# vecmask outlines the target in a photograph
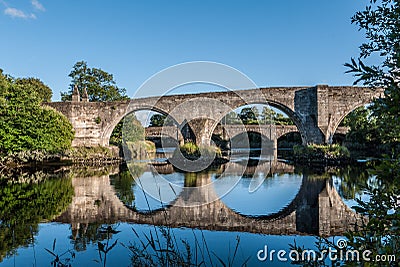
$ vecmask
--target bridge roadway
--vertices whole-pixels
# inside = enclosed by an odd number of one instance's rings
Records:
[[[363,219],[344,204],[329,180],[313,176],[304,175],[302,183],[298,193],[291,203],[276,214],[260,217],[244,216],[227,207],[220,199],[209,203],[209,199],[214,199],[217,193],[210,187],[202,187],[212,181],[209,174],[204,173],[197,176],[196,187],[185,187],[176,199],[165,209],[144,213],[138,212],[128,208],[118,199],[116,192],[110,182],[110,176],[106,175],[91,177],[81,177],[77,176],[72,179],[75,192],[72,202],[66,211],[56,218],[56,222],[71,223],[73,231],[90,223],[104,223],[127,222],[142,224],[163,225],[174,227],[185,227],[209,230],[234,231],[280,235],[284,234],[315,235],[325,236],[340,235],[345,231],[353,228],[354,224],[359,222]],[[280,162],[276,168],[284,172],[293,171],[293,167]],[[235,168],[239,170],[244,167],[234,163],[228,164],[236,164]],[[156,168],[151,167],[148,171],[157,172]]]
[[[284,112],[295,124],[301,136],[303,144],[320,144],[332,142],[334,133],[345,116],[358,107],[371,103],[376,98],[382,96],[383,90],[349,86],[336,86],[319,85],[312,87],[285,87],[263,88],[222,92],[213,92],[194,94],[173,95],[154,97],[139,98],[125,101],[107,102],[87,102],[87,97],[81,102],[79,90],[75,90],[71,102],[58,102],[46,103],[66,116],[72,124],[75,131],[75,136],[72,146],[96,146],[100,145],[107,146],[114,128],[127,114],[141,110],[152,110],[171,117],[177,124],[185,140],[194,138],[197,144],[209,144],[214,130],[223,117],[231,111],[243,106],[251,104],[267,104]],[[192,138],[187,138],[189,134],[193,135]]]

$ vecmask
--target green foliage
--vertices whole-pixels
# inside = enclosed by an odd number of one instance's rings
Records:
[[[195,143],[191,142],[187,142],[179,147],[180,151],[185,154],[190,155],[192,155],[200,157],[200,150],[198,146]]]
[[[0,244],[0,262],[4,256],[9,256],[14,254],[19,246],[27,246],[33,242],[33,235],[38,229],[37,224],[44,220],[51,220],[54,216],[58,215],[66,209],[71,202],[74,191],[73,190],[71,179],[51,179],[37,184],[33,183],[13,184],[3,184],[0,188],[0,240],[3,240]]]
[[[196,187],[197,183],[198,174],[194,172],[186,172],[184,175],[184,187]]]
[[[75,86],[77,86],[80,91],[81,96],[85,87],[90,101],[109,101],[124,100],[129,98],[126,95],[126,89],[118,87],[114,79],[113,75],[100,69],[96,68],[92,68],[88,67],[87,62],[83,61],[79,61],[74,65],[72,70],[68,76],[71,77],[71,82],[68,92],[61,93],[61,97],[62,101],[68,101],[72,99],[72,93]]]
[[[288,125],[294,125],[293,121],[289,118],[280,113],[276,112],[270,108],[264,106],[261,114],[259,114],[258,108],[254,106],[252,107],[247,107],[243,108],[239,114],[237,114],[233,111],[227,114],[222,120],[223,124],[231,125],[240,124],[242,123],[246,125],[253,124],[265,124]]]
[[[41,106],[42,100],[36,91],[32,91],[26,90],[25,85],[16,83],[8,76],[0,74],[0,153],[5,154],[18,151],[35,150],[50,152],[59,152],[69,148],[74,137],[72,126],[65,116],[51,108]]]
[[[246,107],[242,109],[239,115],[239,117],[243,123],[243,124],[247,125],[250,124],[258,124],[258,120],[259,114],[258,109],[255,107]]]
[[[263,107],[263,110],[261,116],[261,123],[263,124],[267,124],[286,125],[294,125],[293,121],[289,118],[280,113],[275,112],[274,110],[268,107]]]
[[[124,170],[126,171],[121,172],[117,175],[114,175],[110,177],[111,183],[114,187],[117,195],[120,200],[127,206],[133,208],[135,207],[134,203],[135,197],[132,189],[135,184],[135,180],[133,176],[131,174],[129,170]]]
[[[138,121],[134,113],[132,113],[127,115],[124,119],[119,122],[114,129],[110,138],[110,144],[118,146],[122,146],[122,143],[130,142],[143,141],[145,140],[145,130],[140,121]]]
[[[275,111],[267,107],[263,107],[263,108],[261,116],[261,120],[262,124],[274,124],[275,122],[275,118],[277,114]]]
[[[374,103],[372,115],[376,117],[376,124],[380,139],[384,142],[391,144],[398,143],[400,139],[400,89],[399,85],[400,71],[400,2],[393,0],[370,0],[370,4],[365,10],[357,12],[352,18],[352,22],[358,25],[360,29],[365,31],[368,42],[360,45],[360,58],[358,62],[352,58],[351,63],[344,64],[349,68],[349,73],[353,73],[357,78],[355,84],[360,82],[371,87],[382,87],[384,91],[384,98],[377,99]],[[352,248],[363,250],[368,249],[373,252],[372,257],[378,254],[394,254],[398,260],[400,256],[400,210],[399,203],[400,189],[399,185],[400,179],[400,160],[398,159],[399,151],[394,151],[394,159],[387,158],[383,163],[374,170],[379,187],[366,186],[366,190],[370,195],[370,200],[366,202],[358,200],[358,206],[354,207],[358,213],[368,216],[369,221],[356,231],[351,231],[346,235]],[[379,55],[380,64],[367,66],[361,61],[375,54]],[[393,262],[389,265],[399,265],[397,260],[397,264]],[[371,267],[379,264],[371,263]]]
[[[26,91],[31,92],[35,92],[42,103],[43,102],[51,102],[52,92],[52,90],[39,79],[37,78],[17,78],[15,81],[16,84],[22,86]]]
[[[83,93],[83,89],[86,88],[89,100],[94,102],[99,101],[112,101],[125,100],[129,99],[126,95],[126,89],[117,87],[113,75],[98,68],[89,68],[86,61],[78,61],[73,67],[69,75],[71,78],[71,83],[69,87],[69,91],[61,93],[61,101],[70,101],[72,98],[72,93],[75,86],[77,86],[81,96]],[[121,146],[122,142],[122,128],[123,122],[120,122],[113,131],[110,140],[110,144],[114,145]],[[97,125],[101,122],[101,118],[96,118]]]
[[[356,199],[358,193],[360,196],[364,191],[368,184],[369,183],[371,174],[365,168],[361,168],[356,165],[348,165],[339,169],[333,174],[338,177],[341,177],[341,182],[337,190],[340,195],[341,196],[346,199]],[[374,162],[369,162],[366,167],[369,168],[373,168]]]
[[[93,146],[95,147],[74,147],[70,149],[69,149],[65,152],[65,156],[73,161],[89,160],[96,159],[109,158],[113,158],[117,157],[109,147],[97,146]]]
[[[174,123],[171,118],[166,116],[167,115],[159,114],[155,114],[150,118],[150,122],[149,127],[155,127],[170,126],[174,125]]]
[[[74,250],[78,252],[82,251],[86,251],[88,245],[94,245],[98,243],[107,239],[107,233],[105,230],[109,227],[98,222],[93,223],[81,223],[75,226],[76,228],[72,229],[71,242],[74,246]]]
[[[110,137],[109,143],[110,145],[121,146],[122,144],[122,138],[123,124],[123,120],[117,124],[113,130],[113,131]]]
[[[350,129],[346,136],[346,142],[360,143],[375,144],[379,144],[379,138],[377,126],[377,118],[372,115],[372,110],[363,106],[353,111],[346,116],[343,121],[343,125],[349,127]]]
[[[293,148],[295,157],[300,157],[311,158],[315,157],[320,158],[347,158],[351,155],[350,154],[347,148],[343,146],[337,145],[339,144],[325,145],[321,145],[314,144],[305,146],[299,145],[295,145]]]
[[[352,18],[352,22],[359,26],[359,29],[364,31],[368,41],[360,46],[360,58],[357,60],[352,59],[350,63],[344,64],[349,68],[348,73],[353,73],[357,79],[354,84],[362,82],[365,85],[375,88],[380,87],[384,89],[384,98],[377,99],[374,103],[373,112],[377,119],[377,128],[380,134],[379,136],[383,142],[393,143],[400,142],[400,89],[399,85],[400,73],[400,23],[400,2],[395,0],[370,0],[370,5],[367,6],[365,10],[357,12]],[[365,65],[363,61],[372,56],[381,63],[369,66]]]
[[[144,141],[145,139],[145,130],[140,121],[137,120],[135,115],[136,114],[132,113],[127,115],[124,119],[122,132],[123,134],[123,141],[124,143],[131,142]]]
[[[187,142],[179,147],[180,151],[185,158],[193,160],[200,158],[201,156],[205,158],[220,158],[222,157],[222,153],[220,148],[215,146],[209,146],[203,145],[199,146],[192,142]],[[176,156],[177,151],[175,149],[174,155],[172,156]]]

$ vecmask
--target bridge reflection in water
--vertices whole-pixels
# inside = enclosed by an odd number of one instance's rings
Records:
[[[86,177],[75,176],[72,180],[75,192],[72,202],[67,210],[54,221],[72,224],[73,232],[90,223],[106,223],[127,222],[156,225],[167,225],[173,227],[185,227],[210,230],[247,232],[254,233],[280,235],[289,235],[293,234],[326,236],[341,235],[344,231],[352,229],[363,219],[343,203],[341,198],[333,186],[329,178],[310,176],[304,174],[299,191],[290,204],[282,208],[279,212],[263,216],[248,216],[240,214],[229,208],[225,204],[219,197],[212,186],[203,186],[212,183],[212,173],[197,173],[193,187],[184,187],[177,197],[165,209],[148,212],[138,212],[124,205],[118,197],[114,188],[110,182],[110,174],[100,176]],[[267,171],[271,169],[273,173],[290,173],[294,171],[294,167],[282,162],[274,162],[271,167],[268,161],[265,166]],[[243,166],[237,163],[228,163],[231,170],[244,171],[244,175],[254,175],[254,167]],[[151,166],[153,172],[164,173],[174,172],[171,165]],[[222,172],[228,166],[224,165],[217,171]],[[118,174],[118,168],[113,172]]]

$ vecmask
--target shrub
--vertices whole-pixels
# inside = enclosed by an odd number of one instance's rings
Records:
[[[74,134],[72,126],[66,117],[50,107],[41,107],[42,100],[36,92],[27,90],[23,85],[17,83],[11,78],[0,73],[0,153],[5,154],[21,151],[40,151],[53,153],[56,152],[61,152],[69,148],[74,137]]]
[[[199,147],[194,143],[190,142],[184,144],[179,147],[181,153],[185,156],[197,157],[198,159],[201,155],[201,153]]]
[[[184,144],[179,147],[180,151],[183,155],[185,158],[192,159],[192,160],[200,158],[201,156],[205,158],[220,158],[222,155],[221,149],[215,146],[211,146],[203,145],[199,146],[192,142],[189,142]],[[176,156],[177,150],[174,152],[174,156]]]
[[[307,157],[314,158],[312,157],[334,158],[346,158],[350,157],[350,153],[348,149],[346,147],[338,145],[339,144],[326,145],[322,145],[312,144],[307,146],[295,145],[293,148],[295,158],[296,157]]]

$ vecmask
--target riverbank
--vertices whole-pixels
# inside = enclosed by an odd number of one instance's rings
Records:
[[[34,151],[26,151],[14,153],[0,157],[0,171],[3,169],[10,169],[28,167],[59,166],[77,165],[86,166],[102,166],[107,165],[120,164],[125,162],[123,155],[125,151],[116,146],[104,147],[100,146],[94,147],[80,147],[72,148],[63,153],[54,154],[50,154]],[[326,146],[315,145],[294,147],[292,155],[284,155],[283,158],[296,165],[315,166],[343,166],[356,163],[358,158],[351,157],[346,148],[336,145]],[[192,164],[200,159],[210,162],[209,157],[213,158],[211,165],[213,167],[229,162],[230,158],[224,152],[215,147],[197,147],[190,143],[184,145],[180,148],[181,154],[177,159],[180,161],[180,165],[184,166]],[[137,151],[133,153],[131,151],[132,156],[137,156],[139,160],[148,158],[149,155],[154,156],[155,152],[155,148],[151,146],[151,153],[143,152],[148,150],[148,144],[141,146],[135,146]],[[173,158],[177,158],[177,149]],[[127,151],[134,148],[130,145]],[[172,163],[170,158],[166,162]],[[175,164],[176,161],[172,160]]]
[[[81,165],[99,166],[104,165],[119,163],[123,162],[123,158],[120,153],[120,148],[113,146],[107,147],[97,146],[95,147],[80,147],[72,148],[62,153],[47,153],[39,151],[22,151],[0,156],[0,168],[5,169],[9,169],[27,167],[32,167],[44,165],[55,165],[59,166],[76,164]]]

